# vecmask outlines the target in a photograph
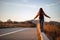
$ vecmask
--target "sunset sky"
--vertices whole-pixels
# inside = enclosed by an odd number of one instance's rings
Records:
[[[45,21],[56,21],[60,22],[60,0],[0,0],[0,20],[5,21],[9,19],[11,19],[13,21],[24,21],[33,19],[37,13],[40,7],[41,8],[42,7],[45,13],[51,17],[51,19],[45,17]]]

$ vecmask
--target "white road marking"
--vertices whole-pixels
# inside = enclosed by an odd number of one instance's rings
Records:
[[[9,33],[1,34],[0,37],[3,36],[15,33],[21,31],[29,29],[30,28],[25,28],[23,29],[22,29],[10,32]]]
[[[41,37],[42,35],[42,40],[49,40],[49,39],[45,34],[44,32],[40,33],[42,34]]]

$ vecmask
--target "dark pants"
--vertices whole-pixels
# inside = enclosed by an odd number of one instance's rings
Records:
[[[40,19],[40,24],[41,32],[44,32],[43,26],[44,24],[44,19]]]

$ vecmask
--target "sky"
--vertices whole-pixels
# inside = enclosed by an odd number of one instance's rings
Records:
[[[45,21],[56,21],[60,22],[60,0],[0,0],[0,20],[4,21],[8,21],[6,20],[11,19],[13,21],[23,21],[30,20],[34,19],[34,18],[36,15],[39,9],[39,8],[43,8],[44,12],[51,17],[50,19],[46,17],[45,16]],[[37,19],[38,19],[38,18],[37,17]]]

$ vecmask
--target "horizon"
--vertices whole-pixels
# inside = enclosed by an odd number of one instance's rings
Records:
[[[19,21],[13,21],[10,19],[9,19],[5,21],[0,20],[0,22],[11,22],[9,21],[14,22],[21,22],[32,21],[32,22],[35,21],[39,21],[37,19],[35,20],[31,20]],[[52,21],[43,21],[46,22],[59,22],[60,23],[59,21],[54,21],[50,20]]]
[[[51,17],[50,19],[45,17],[45,21],[55,21],[60,22],[60,13],[59,15],[60,11],[60,4],[59,6],[60,2],[59,0],[34,0],[36,1],[32,0],[0,0],[0,20],[3,21],[3,22],[9,20],[7,19],[11,19],[13,21],[21,21],[19,22],[23,21],[32,20],[36,15],[40,7],[41,8],[42,7],[45,13]],[[38,18],[37,17],[37,19],[38,19]]]

